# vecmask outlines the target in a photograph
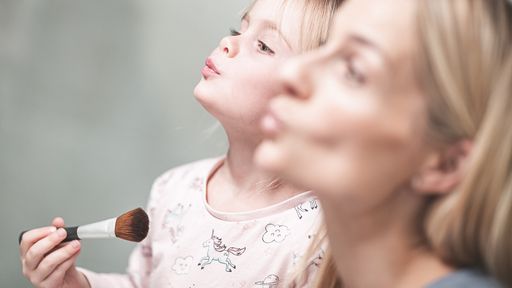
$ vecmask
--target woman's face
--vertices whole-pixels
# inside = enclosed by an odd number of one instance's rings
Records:
[[[335,24],[327,44],[320,49],[296,58],[283,67],[281,77],[287,92],[271,100],[268,113],[262,120],[262,127],[267,137],[257,150],[256,161],[262,166],[305,188],[314,190],[322,197],[341,200],[360,200],[363,196],[367,201],[365,205],[377,205],[399,187],[407,183],[418,167],[428,148],[425,141],[426,121],[426,104],[415,78],[415,1],[405,0],[359,0],[349,1],[343,5],[337,14]]]
[[[282,10],[282,1],[268,0],[259,0],[243,18],[240,31],[232,31],[231,35],[222,39],[217,47],[207,59],[201,73],[203,77],[195,88],[194,93],[199,102],[215,117],[222,123],[226,130],[237,131],[249,136],[258,135],[261,139],[261,132],[259,128],[259,121],[265,111],[269,99],[280,92],[281,83],[277,79],[278,67],[298,50],[299,37],[300,9],[289,4]]]

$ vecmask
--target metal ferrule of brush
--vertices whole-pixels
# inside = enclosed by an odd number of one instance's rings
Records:
[[[64,228],[67,232],[67,236],[64,241],[69,241],[74,240],[94,238],[106,238],[115,237],[115,228],[116,218],[113,218],[90,224],[80,226],[72,227],[68,227]]]

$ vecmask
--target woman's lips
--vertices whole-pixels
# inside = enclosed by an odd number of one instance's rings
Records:
[[[282,127],[282,122],[276,116],[272,111],[268,111],[263,117],[261,121],[261,129],[265,136],[269,138],[274,138],[281,131]]]
[[[212,58],[207,58],[205,62],[205,66],[202,68],[201,72],[202,76],[206,79],[212,76],[219,75],[220,75],[220,73],[211,59]]]

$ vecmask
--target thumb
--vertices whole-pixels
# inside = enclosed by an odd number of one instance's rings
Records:
[[[65,226],[64,221],[64,219],[60,217],[57,217],[52,220],[52,226],[54,226],[58,228],[64,227]]]

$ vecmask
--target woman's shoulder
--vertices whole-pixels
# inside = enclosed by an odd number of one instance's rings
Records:
[[[488,275],[479,270],[475,269],[462,269],[454,272],[434,282],[427,286],[427,288],[480,288],[499,288],[503,287],[498,282]]]

